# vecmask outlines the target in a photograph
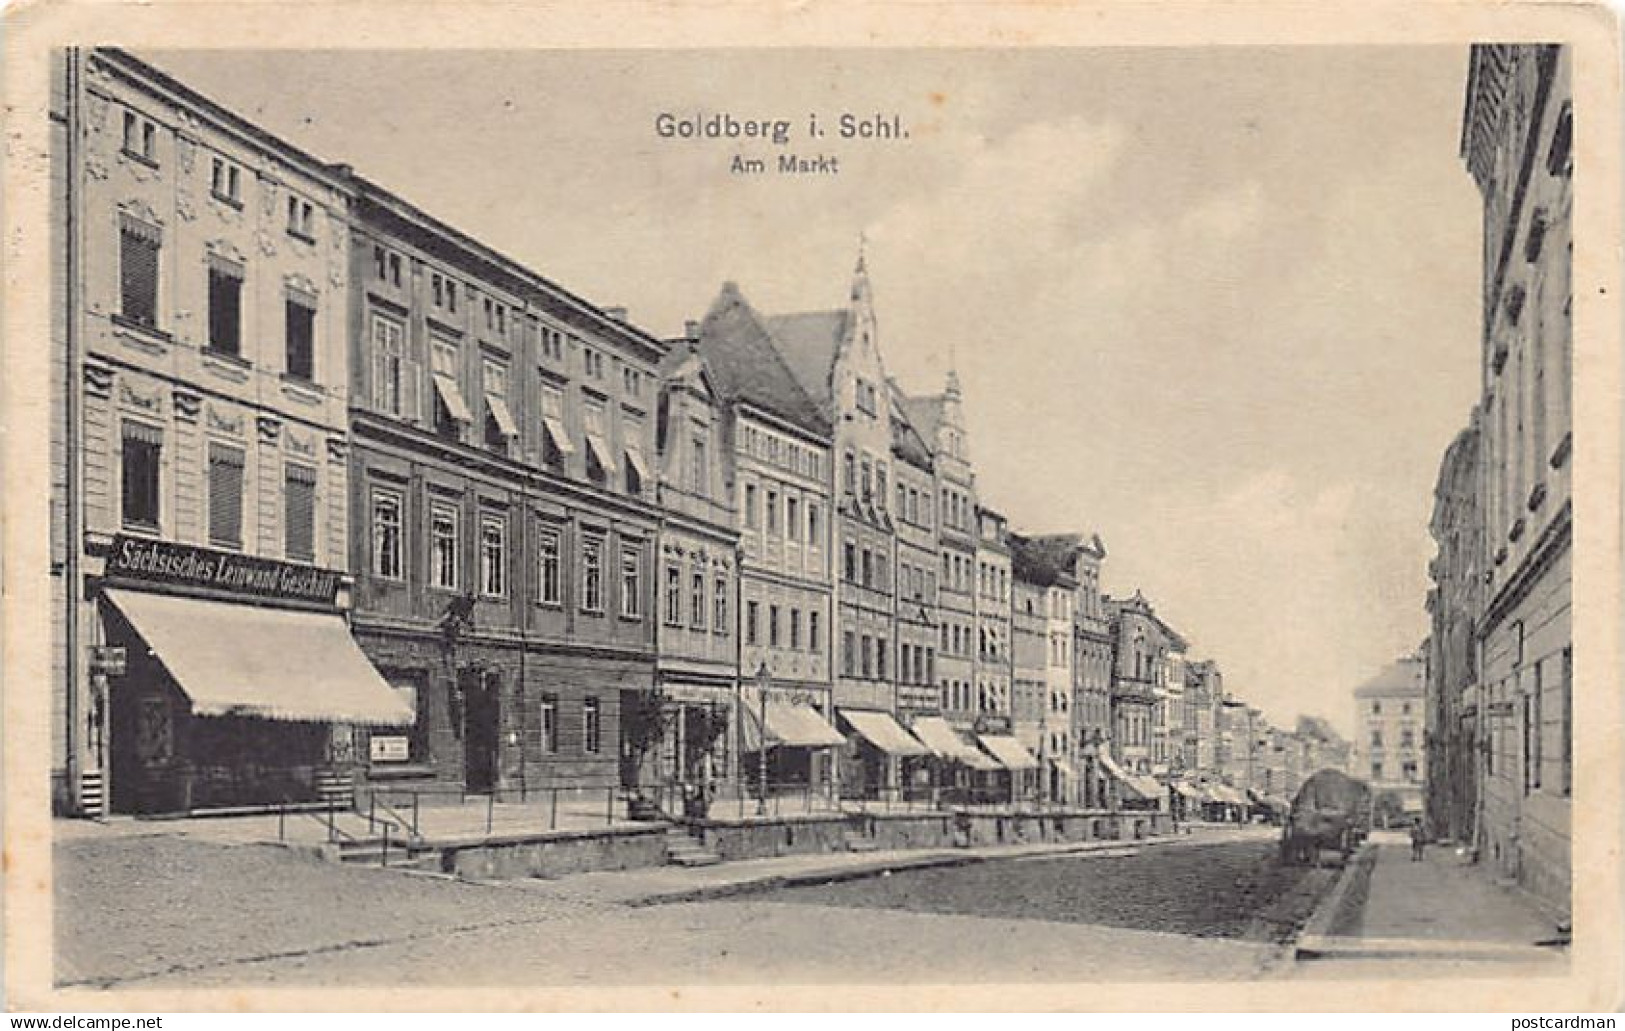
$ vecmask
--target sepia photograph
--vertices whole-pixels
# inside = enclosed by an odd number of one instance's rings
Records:
[[[7,569],[39,580],[38,752],[50,784],[37,852],[48,861],[49,987],[94,1005],[132,991],[607,989],[623,986],[1071,986],[1056,1007],[1089,1008],[1088,985],[1168,986],[1213,983],[1255,993],[1467,980],[1508,996],[1574,976],[1576,939],[1619,936],[1617,913],[1580,905],[1579,798],[1617,806],[1616,756],[1577,762],[1585,696],[1618,694],[1617,670],[1575,652],[1576,363],[1605,345],[1574,332],[1577,142],[1618,109],[1576,106],[1577,50],[1562,34],[1448,42],[1082,45],[401,46],[99,44],[71,39],[40,53],[39,184],[50,235],[34,407],[49,567]]]

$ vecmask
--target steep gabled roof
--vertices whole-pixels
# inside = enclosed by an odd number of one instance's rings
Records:
[[[745,299],[734,282],[725,283],[702,322],[696,344],[707,365],[719,394],[732,401],[744,401],[763,409],[796,426],[822,437],[830,436],[831,423],[801,385],[759,316]]]
[[[912,396],[900,395],[902,403],[910,421],[933,450],[936,446],[944,407],[944,396],[939,394],[928,396]]]
[[[932,447],[909,417],[905,406],[906,398],[895,379],[889,379],[889,385],[894,403],[892,407],[892,437],[894,451],[905,460],[923,469],[932,469]]]
[[[837,350],[846,333],[849,314],[845,309],[766,316],[760,322],[777,345],[779,353],[805,393],[827,416],[833,408],[832,372]]]
[[[1030,537],[1011,533],[1008,539],[1011,555],[1013,576],[1018,580],[1043,586],[1061,585],[1070,587],[1076,585],[1073,569],[1073,548],[1064,543],[1064,538],[1073,535],[1052,535],[1045,537]]]

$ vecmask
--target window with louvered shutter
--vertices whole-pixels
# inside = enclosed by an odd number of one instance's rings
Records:
[[[291,377],[306,381],[314,381],[313,337],[316,308],[316,298],[302,292],[290,291],[285,300],[286,350],[286,372]]]
[[[304,466],[288,465],[285,475],[285,552],[288,559],[309,561],[314,559],[314,538],[316,474],[314,470]]]
[[[121,311],[125,318],[145,326],[156,327],[156,316],[158,304],[158,287],[160,236],[158,230],[127,217],[121,224],[120,245]]]
[[[125,422],[122,429],[122,520],[125,525],[155,530],[159,527],[159,486],[162,431],[141,423]]]
[[[241,350],[241,295],[243,276],[242,267],[211,254],[208,271],[209,295],[209,348],[215,352],[239,357]]]
[[[212,543],[240,547],[242,540],[243,479],[244,459],[243,452],[236,448],[212,443],[209,448],[209,534]]]

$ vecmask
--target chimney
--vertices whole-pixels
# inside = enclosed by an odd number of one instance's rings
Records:
[[[623,306],[606,306],[602,310],[606,317],[617,322],[626,323],[628,318],[628,309]]]
[[[700,335],[700,323],[695,320],[685,320],[684,327],[684,334],[687,339],[692,340],[697,340]]]

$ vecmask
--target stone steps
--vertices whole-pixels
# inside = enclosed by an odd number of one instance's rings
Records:
[[[666,831],[665,844],[668,864],[686,867],[699,867],[716,865],[722,862],[721,857],[693,837],[686,829],[674,827]]]

